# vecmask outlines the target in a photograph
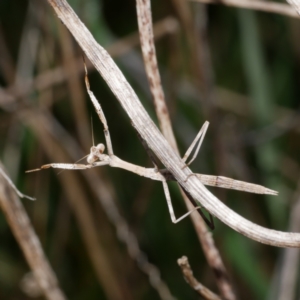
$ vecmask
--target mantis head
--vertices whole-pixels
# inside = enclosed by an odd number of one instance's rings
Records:
[[[92,146],[90,150],[90,153],[87,158],[87,162],[90,164],[91,164],[97,161],[97,160],[101,160],[101,156],[103,153],[105,149],[105,145],[101,143],[96,146]]]

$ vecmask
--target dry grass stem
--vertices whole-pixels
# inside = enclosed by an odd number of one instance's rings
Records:
[[[199,94],[203,97],[204,101],[200,98],[204,113],[210,117],[214,115],[214,106],[217,98],[213,89],[213,73],[211,65],[207,40],[206,23],[206,13],[204,8],[199,8],[198,11],[201,15],[201,22],[197,22],[199,27],[195,28],[191,11],[187,1],[173,0],[173,4],[181,20],[189,46],[192,59],[190,60],[192,64],[192,69],[197,79],[197,84],[200,88],[197,87],[196,97],[199,102]],[[215,245],[213,238],[210,232],[208,231],[203,219],[198,214],[192,214],[191,218],[197,233],[198,238],[200,241],[208,263],[212,269],[214,274],[223,274],[220,276],[216,276],[216,281],[221,294],[224,299],[236,299],[229,277],[219,252]],[[189,211],[193,206],[187,198],[185,194],[181,192]]]
[[[153,31],[151,11],[151,4],[150,0],[147,1],[137,0],[137,12],[142,52],[147,75],[153,99],[156,112],[162,132],[175,151],[179,154],[178,147],[174,135],[162,86],[159,72],[153,35]],[[191,218],[199,240],[201,244],[207,260],[211,268],[221,270],[224,275],[216,277],[216,280],[221,293],[225,299],[235,299],[235,296],[228,278],[227,272],[219,252],[215,245],[212,237],[208,232],[205,223],[199,214],[190,214]],[[187,211],[192,211],[193,207],[186,194],[180,189],[183,198],[187,207]]]
[[[193,271],[191,269],[190,265],[186,256],[183,256],[183,257],[177,260],[177,262],[180,267],[184,277],[188,284],[200,295],[205,299],[208,300],[222,300],[219,296],[212,292],[210,290],[200,283],[198,281],[193,275]]]
[[[299,274],[299,269],[300,253],[299,249],[285,249],[283,254],[282,263],[279,273],[278,280],[278,289],[277,293],[278,297],[277,300],[290,300],[294,299],[297,291],[297,278]],[[298,180],[297,188],[294,197],[294,202],[291,207],[291,211],[289,223],[289,230],[293,231],[298,232],[300,231],[300,218],[299,220],[300,212],[300,180]]]
[[[0,164],[0,174],[4,177],[7,182],[15,192],[20,198],[26,198],[33,201],[37,199],[33,197],[31,197],[20,192],[16,187],[9,177],[4,171],[1,166]]]
[[[166,105],[165,98],[161,82],[156,55],[156,50],[155,50],[153,29],[151,11],[151,2],[148,0],[137,0],[136,4],[141,46],[143,55],[144,63],[152,96],[154,101],[154,105],[159,124],[163,134],[173,148],[173,149],[177,149],[176,143],[170,120],[168,109]]]
[[[59,288],[57,279],[44,253],[39,240],[32,226],[25,210],[17,195],[14,185],[11,185],[11,181],[6,179],[9,178],[3,170],[1,163],[0,166],[0,205],[5,215],[11,229],[24,254],[27,261],[35,276],[35,279],[46,299],[51,300],[62,300],[66,299],[64,294]]]
[[[300,17],[298,13],[290,5],[279,3],[267,1],[263,1],[235,0],[220,0],[222,1],[214,0],[188,0],[192,2],[197,2],[205,4],[218,4],[227,6],[232,7],[236,7],[255,10],[271,13],[274,13],[290,17],[298,18]]]
[[[298,0],[287,0],[288,3],[296,10],[299,15],[300,15],[300,1]]]

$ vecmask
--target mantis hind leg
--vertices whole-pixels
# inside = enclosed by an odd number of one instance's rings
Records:
[[[173,205],[172,206],[170,194],[167,184],[167,182],[166,181],[162,181],[164,191],[168,207],[168,208],[172,222],[176,224],[188,216],[193,212],[196,210],[201,209],[201,207],[196,207],[193,209],[189,211],[180,217],[181,218],[176,219],[174,212]]]
[[[185,194],[194,206],[196,206],[197,209],[198,207],[198,212],[201,216],[210,229],[213,230],[215,229],[214,220],[211,214],[208,211],[209,219],[205,215],[203,211],[202,212],[203,207],[197,206],[197,204],[191,195],[181,186],[181,187]]]

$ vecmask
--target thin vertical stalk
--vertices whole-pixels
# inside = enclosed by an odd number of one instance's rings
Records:
[[[157,115],[162,132],[170,144],[179,155],[179,152],[174,135],[162,86],[159,71],[156,55],[156,51],[153,36],[151,6],[150,0],[137,0],[137,12],[140,36],[142,51],[147,75]],[[191,218],[208,263],[214,272],[218,287],[224,299],[236,299],[225,267],[219,252],[214,243],[211,233],[209,233],[203,219],[197,214],[191,214]],[[181,189],[181,194],[183,197],[188,210],[192,210],[193,206],[185,194]]]
[[[0,207],[4,213],[11,229],[16,239],[20,246],[27,261],[35,276],[35,279],[47,300],[62,300],[66,299],[63,293],[59,288],[57,279],[44,253],[39,240],[32,226],[29,218],[21,202],[12,186],[8,182],[0,171]],[[0,167],[2,170],[2,166],[0,163]]]

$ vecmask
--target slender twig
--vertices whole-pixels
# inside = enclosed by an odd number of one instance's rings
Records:
[[[182,169],[182,163],[181,159],[172,149],[148,115],[135,93],[119,69],[108,54],[96,41],[65,0],[48,0],[58,16],[68,28],[90,60],[103,77],[119,101],[131,120],[133,126],[147,143],[158,158],[172,174],[184,189],[188,191],[195,200],[213,215],[232,228],[242,234],[257,241],[274,246],[289,247],[300,247],[300,234],[296,233],[289,233],[268,229],[253,223],[247,220],[231,210],[219,200],[204,187],[196,176],[190,176],[193,174],[189,168]]]
[[[278,300],[290,300],[295,299],[295,295],[297,286],[297,275],[299,275],[299,269],[300,253],[299,249],[284,249],[283,255],[282,264],[278,278],[278,282],[276,294]],[[300,180],[298,180],[297,189],[294,196],[294,202],[291,207],[291,211],[289,225],[289,230],[293,231],[298,232],[300,231],[300,221],[299,217],[300,213]]]
[[[232,7],[236,7],[248,9],[257,10],[270,13],[274,13],[284,15],[289,17],[293,17],[298,18],[300,17],[298,13],[290,5],[279,3],[268,1],[261,1],[253,0],[255,1],[245,0],[188,0],[192,2],[197,2],[205,4],[216,4],[228,6]]]
[[[30,222],[30,220],[22,204],[17,196],[15,187],[8,178],[4,171],[0,163],[0,205],[5,215],[11,229],[24,254],[25,257],[35,276],[35,279],[38,283],[40,288],[43,292],[44,296],[49,300],[62,300],[66,299],[63,293],[59,288],[57,279],[44,253],[39,240]],[[19,191],[18,195],[22,195]]]
[[[300,1],[298,0],[287,0],[288,3],[296,10],[299,15],[300,15]]]
[[[164,94],[162,89],[153,36],[151,9],[151,4],[149,0],[137,0],[137,13],[142,51],[148,80],[161,130],[167,140],[177,153],[179,154],[179,152],[172,128]],[[209,265],[214,270],[219,270],[219,272],[214,272],[217,283],[222,296],[226,299],[236,299],[226,270],[219,252],[214,243],[212,235],[208,231],[202,218],[197,214],[191,214],[191,218],[195,228],[199,240]],[[181,188],[181,193],[185,202],[188,211],[192,210],[193,206],[184,191]],[[216,275],[222,273],[221,277]]]
[[[150,88],[154,102],[154,105],[159,122],[159,124],[163,134],[174,149],[177,148],[175,139],[170,120],[168,109],[165,102],[165,98],[161,83],[161,80],[158,67],[156,56],[156,52],[154,44],[154,38],[152,21],[151,10],[151,4],[149,0],[137,0],[136,2],[138,21],[140,37],[140,41],[147,75]]]
[[[17,195],[21,198],[26,198],[30,200],[36,200],[36,198],[32,197],[29,196],[24,194],[19,191],[11,180],[8,176],[3,170],[0,165],[0,174],[4,177],[11,187],[12,188],[13,188]]]
[[[201,14],[201,20],[197,29],[195,28],[191,11],[187,1],[173,0],[173,4],[179,16],[184,29],[192,59],[190,60],[193,65],[192,68],[197,79],[197,86],[199,86],[197,92],[197,100],[199,100],[199,93],[203,98],[201,102],[203,108],[203,112],[215,119],[215,114],[213,108],[216,98],[213,89],[213,73],[208,48],[206,26],[206,16],[205,7],[197,9]],[[224,299],[236,299],[227,272],[223,263],[219,252],[215,245],[212,235],[207,229],[202,219],[196,214],[192,214],[191,218],[196,229],[198,237],[201,242],[205,256],[216,277],[219,289]],[[191,205],[187,198],[183,197],[188,208],[191,209]],[[216,129],[214,129],[215,137],[216,135]]]
[[[221,298],[217,295],[211,291],[199,282],[198,281],[194,276],[187,258],[188,257],[184,256],[183,257],[177,260],[177,262],[181,269],[184,277],[188,284],[198,293],[205,299],[210,300],[221,300]]]

